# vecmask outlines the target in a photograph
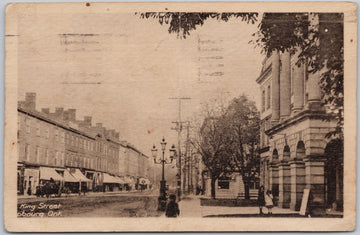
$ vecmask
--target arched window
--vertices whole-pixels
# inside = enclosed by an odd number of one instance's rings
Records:
[[[278,155],[278,151],[275,149],[274,149],[272,157],[272,161],[275,161],[279,159]]]
[[[303,141],[299,141],[297,145],[296,154],[296,158],[301,159],[303,159],[305,156],[305,145]]]
[[[290,149],[288,145],[287,144],[284,148],[283,156],[283,160],[288,161],[290,158]]]

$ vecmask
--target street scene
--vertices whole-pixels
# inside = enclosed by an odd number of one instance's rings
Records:
[[[134,12],[115,14],[108,8],[103,12],[84,15],[68,13],[65,17],[59,13],[42,14],[30,7],[16,22],[21,33],[7,34],[7,45],[16,45],[18,71],[17,142],[17,217],[167,217],[230,218],[245,217],[268,218],[343,218],[344,206],[344,32],[344,13],[198,12],[173,12],[167,8],[162,12]]]

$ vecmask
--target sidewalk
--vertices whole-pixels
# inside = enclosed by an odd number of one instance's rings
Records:
[[[135,191],[118,191],[98,192],[91,192],[93,191],[86,192],[86,196],[91,196],[108,195],[130,195],[128,194],[137,195],[145,195],[143,194],[150,195],[154,195],[156,194],[152,191],[147,191],[145,190],[141,192],[142,191],[137,191],[133,190]],[[79,193],[72,193],[68,194],[62,193],[60,197],[55,197],[53,196],[49,198],[44,197],[46,196],[40,197],[35,196],[37,195],[17,195],[17,199],[57,199],[61,198],[78,197],[84,197],[84,195],[82,192],[79,196]]]
[[[185,217],[260,217],[259,212],[259,207],[233,207],[211,206],[200,206],[200,197],[192,196],[193,197],[188,197],[184,199],[179,202],[180,216]],[[285,209],[276,207],[272,209],[272,217],[300,217],[299,212],[293,211],[289,209]],[[262,211],[267,214],[267,210],[265,207]],[[263,215],[265,217],[268,215]]]

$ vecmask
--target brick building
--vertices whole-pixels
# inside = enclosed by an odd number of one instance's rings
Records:
[[[74,192],[86,186],[88,190],[99,191],[120,189],[122,185],[128,185],[128,190],[140,176],[147,179],[149,170],[145,155],[131,146],[125,146],[126,151],[120,149],[125,147],[119,142],[119,133],[114,130],[108,130],[99,123],[92,127],[92,117],[85,116],[83,120],[76,120],[76,109],[56,108],[52,114],[48,109],[36,110],[36,93],[26,93],[25,101],[18,102],[18,194],[35,194],[37,186],[51,178],[63,187],[69,187]],[[125,154],[128,152],[135,152],[135,154]],[[149,179],[146,184],[150,184]]]

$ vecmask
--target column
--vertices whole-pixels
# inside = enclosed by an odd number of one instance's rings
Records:
[[[308,96],[308,101],[309,109],[319,109],[320,107],[321,96],[320,79],[320,72],[318,72],[314,74],[310,74],[309,72],[307,84]]]
[[[324,173],[325,159],[323,156],[315,155],[311,155],[313,156],[308,156],[304,158],[305,166],[305,178],[306,188],[310,188],[310,193],[312,196],[312,201],[311,206],[313,210],[319,209],[324,210],[325,208],[325,182]]]
[[[280,60],[279,53],[278,51],[274,51],[272,57],[272,106],[272,122],[276,124],[279,120],[280,116]]]
[[[286,50],[281,56],[281,61],[280,82],[280,86],[281,90],[280,95],[280,119],[283,119],[289,116],[290,116],[290,112],[291,92],[291,82],[290,57],[290,53]]]
[[[276,162],[272,162],[271,164],[270,162],[269,173],[269,183],[268,188],[265,188],[265,190],[271,190],[274,197],[274,203],[276,206],[279,194],[279,174],[278,163]]]
[[[285,208],[289,208],[290,206],[290,197],[291,189],[290,170],[290,166],[288,162],[284,161],[282,161],[279,165],[279,207]]]
[[[300,111],[303,109],[304,103],[304,71],[304,65],[302,65],[299,67],[295,64],[293,68],[293,84],[292,84],[294,96],[294,102],[293,111],[296,112]]]
[[[305,182],[305,163],[301,160],[303,159],[294,158],[289,162],[290,166],[291,187],[291,194],[290,209],[293,210],[299,211],[300,209],[302,198],[303,192],[306,185]]]
[[[265,185],[265,176],[266,172],[265,165],[265,159],[261,159],[260,162],[260,185]]]

